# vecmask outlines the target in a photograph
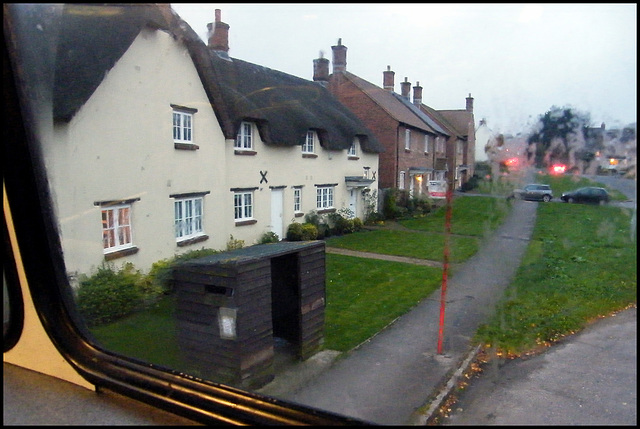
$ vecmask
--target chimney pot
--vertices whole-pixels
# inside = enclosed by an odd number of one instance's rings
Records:
[[[471,93],[469,93],[469,95],[466,99],[466,111],[471,112],[473,112],[473,103],[474,99],[471,97]]]
[[[394,78],[395,72],[391,71],[391,68],[388,64],[387,69],[387,70],[383,72],[383,89],[392,92],[394,91]]]
[[[320,54],[320,58],[313,60],[314,73],[313,74],[313,81],[317,81],[324,85],[329,82],[329,60],[323,57],[322,51]]]
[[[409,100],[409,96],[411,87],[411,83],[409,82],[407,77],[406,76],[404,82],[401,83],[401,94],[405,99]]]
[[[214,50],[218,51],[229,52],[228,37],[229,25],[221,21],[221,9],[215,9],[215,23],[209,23],[207,26],[209,34],[208,41],[208,47]]]
[[[333,56],[333,72],[335,73],[342,72],[346,71],[346,66],[347,46],[342,45],[341,38],[338,39],[338,45],[332,46]]]
[[[414,98],[413,101],[414,105],[418,106],[419,107],[422,103],[422,89],[423,89],[419,84],[419,82],[416,82],[416,86],[413,87],[413,94]]]

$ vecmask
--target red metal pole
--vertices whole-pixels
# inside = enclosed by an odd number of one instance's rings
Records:
[[[443,276],[441,292],[441,298],[438,341],[437,348],[437,354],[443,354],[442,347],[444,328],[445,306],[449,259],[449,241],[451,225],[452,203],[453,183],[449,180],[447,184],[446,199],[444,246],[443,271]]]

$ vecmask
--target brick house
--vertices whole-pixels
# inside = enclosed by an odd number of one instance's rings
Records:
[[[447,170],[454,168],[458,187],[472,175],[475,145],[473,115],[473,99],[469,96],[465,110],[437,111],[422,104],[422,87],[416,82],[413,101],[410,100],[411,84],[406,77],[401,84],[401,94],[394,92],[395,74],[389,66],[383,73],[383,88],[378,87],[346,70],[346,47],[340,41],[333,47],[333,72],[329,75],[329,60],[322,58],[314,60],[314,81],[322,83],[366,124],[385,148],[385,152],[380,154],[379,188],[384,189],[390,188],[407,189],[413,196],[430,195],[430,184],[447,179]]]

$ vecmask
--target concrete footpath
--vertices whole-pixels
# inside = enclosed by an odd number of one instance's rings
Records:
[[[469,381],[469,385],[460,393],[447,418],[442,420],[441,425],[572,425],[637,425],[637,308],[634,306],[603,319],[599,319],[578,333],[562,340],[544,353],[512,360],[493,359],[482,366],[482,373]]]
[[[461,372],[461,367],[472,360],[475,351],[470,341],[478,326],[492,314],[496,304],[514,276],[531,236],[535,222],[537,202],[515,201],[512,212],[494,234],[483,245],[477,254],[464,263],[457,266],[454,275],[448,278],[442,354],[437,353],[440,313],[440,290],[407,314],[399,318],[377,335],[350,352],[338,357],[337,352],[325,351],[277,375],[274,381],[259,391],[301,404],[323,409],[376,424],[389,425],[425,425],[453,383],[452,377]]]

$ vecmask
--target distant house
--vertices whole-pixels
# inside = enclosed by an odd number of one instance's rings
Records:
[[[436,110],[424,104],[419,103],[421,110],[428,114],[432,118],[440,125],[450,133],[449,151],[447,153],[447,157],[455,168],[454,175],[455,188],[459,188],[473,176],[475,167],[476,140],[475,133],[475,121],[473,113],[473,99],[470,93],[466,100],[466,104],[465,109],[455,110]],[[414,94],[416,89],[414,86]]]
[[[303,215],[315,209],[322,214],[350,207],[353,215],[364,217],[366,190],[377,188],[378,154],[383,148],[360,121],[319,84],[229,57],[225,47],[227,26],[217,16],[209,46],[166,5],[111,5],[111,13],[78,16],[72,3],[63,7],[53,89],[53,125],[43,149],[69,276],[90,272],[104,262],[133,263],[136,268],[146,270],[156,261],[205,247],[223,251],[231,238],[254,245],[264,233],[274,232],[282,239],[289,223],[303,221]]]
[[[414,87],[414,99],[410,100],[411,83],[406,78],[401,84],[401,94],[394,93],[394,73],[389,66],[383,73],[383,89],[346,70],[346,47],[340,41],[333,47],[333,70],[329,75],[329,60],[322,58],[314,60],[314,80],[327,86],[332,93],[364,122],[386,149],[380,156],[380,169],[379,186],[383,189],[391,188],[406,189],[414,196],[429,195],[429,184],[433,181],[444,181],[451,167],[458,186],[467,180],[467,175],[472,174],[475,146],[472,107],[472,98],[467,99],[467,111],[435,111],[422,103],[422,87],[417,83]]]
[[[475,153],[475,161],[478,162],[485,161],[489,161],[487,153],[488,150],[491,146],[491,140],[495,138],[495,134],[489,127],[486,120],[484,118],[479,121],[479,123],[475,131],[475,137],[476,141],[475,144],[476,148]]]

